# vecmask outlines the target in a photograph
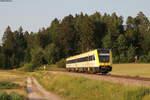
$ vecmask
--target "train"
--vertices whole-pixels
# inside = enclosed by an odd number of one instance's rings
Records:
[[[112,71],[112,54],[111,50],[103,49],[97,49],[93,50],[86,52],[76,55],[69,57],[66,59],[66,68],[70,73],[70,71],[73,72],[80,72],[93,73],[97,73],[106,74]]]

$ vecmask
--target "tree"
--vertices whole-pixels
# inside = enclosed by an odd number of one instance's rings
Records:
[[[44,58],[44,53],[42,48],[34,48],[36,49],[32,49],[31,54],[32,54],[32,58],[31,62],[35,68],[36,68],[42,65],[43,64],[47,63],[46,62]]]
[[[73,55],[73,53],[74,53],[77,46],[76,45],[76,32],[74,24],[74,19],[72,15],[68,15],[70,16],[65,17],[62,21],[58,30],[59,36],[58,34],[57,40],[60,40],[58,41],[57,41],[56,46],[57,46],[59,47],[61,51],[60,50],[61,55],[59,56],[64,57],[65,57]]]
[[[58,31],[58,29],[60,25],[60,23],[58,19],[56,17],[51,23],[50,27],[47,28],[48,34],[50,38],[51,36],[51,39],[53,43],[57,41],[57,39],[56,41],[58,34],[59,36]]]
[[[127,41],[124,35],[121,34],[121,36],[120,34],[117,40],[116,48],[117,52],[116,54],[118,53],[120,62],[126,62],[126,51],[128,47],[127,46]],[[115,56],[116,56],[116,55],[115,55]]]
[[[134,62],[135,62],[135,55],[136,57],[135,50],[136,50],[134,46],[133,48],[132,44],[131,47],[130,45],[126,51],[126,57],[127,55],[126,59],[127,57],[127,62],[131,62],[129,63]]]
[[[111,37],[109,32],[108,34],[106,34],[102,40],[102,47],[108,49],[112,48],[111,47]]]
[[[25,58],[27,45],[27,41],[25,35],[24,31],[23,33],[23,28],[21,27],[16,31],[14,32],[15,38],[15,42],[16,40],[15,45],[16,43],[16,48],[14,49],[16,49],[13,56],[14,56],[14,59],[16,60],[15,63],[17,68],[21,63],[23,63]]]
[[[41,31],[43,32],[39,32],[37,36],[37,40],[39,45],[41,48],[45,48],[50,42],[50,40],[47,33],[44,32],[46,31]]]
[[[0,68],[5,68],[5,56],[3,52],[3,49],[0,45]]]
[[[136,49],[136,55],[140,56],[144,54],[146,54],[147,50],[147,46],[146,48],[145,45],[148,44],[147,38],[150,30],[149,29],[149,24],[150,26],[148,18],[141,12],[139,12],[135,18],[129,17],[128,16],[127,23],[127,30],[126,35],[128,39],[128,43],[133,45]]]
[[[102,41],[102,40],[106,35],[106,31],[107,31],[106,27],[106,23],[103,22],[102,17],[100,13],[97,12],[95,13],[94,14],[90,16],[93,22],[94,28],[95,26],[94,31],[94,36],[96,47],[97,48],[102,48],[102,44],[103,46]]]
[[[56,48],[55,44],[51,44],[49,45],[45,48],[45,50],[44,54],[45,60],[46,60],[48,64],[53,64],[57,61],[56,57],[57,55]]]
[[[13,66],[11,63],[11,58],[13,54],[13,52],[14,52],[16,48],[15,49],[16,46],[14,41],[15,41],[14,35],[13,32],[12,32],[10,27],[8,26],[5,31],[2,39],[3,43],[2,42],[3,46],[4,54],[5,58],[4,56],[5,60],[5,65],[4,63],[5,68],[12,68]]]
[[[80,28],[81,26],[80,34],[79,47],[81,52],[89,51],[89,50],[97,48],[96,47],[94,35],[94,32],[95,28],[92,21],[90,17],[86,16],[85,16],[82,22]]]

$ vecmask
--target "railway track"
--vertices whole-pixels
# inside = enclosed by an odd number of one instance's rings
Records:
[[[146,87],[150,87],[150,78],[140,77],[129,76],[117,75],[107,74],[109,75],[94,74],[81,73],[69,72],[55,71],[47,71],[49,72],[57,74],[65,74],[72,75],[80,77],[80,76],[83,77],[96,80],[102,80],[113,83],[117,83],[131,86],[137,86]]]

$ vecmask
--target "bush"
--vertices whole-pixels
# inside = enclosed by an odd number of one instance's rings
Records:
[[[0,100],[24,100],[26,99],[22,96],[14,92],[12,92],[9,94],[8,94],[5,92],[0,92]]]
[[[55,48],[56,48],[55,44],[51,43],[53,44],[48,45],[45,49],[44,55],[45,59],[48,64],[54,64],[56,60],[56,53],[57,55]]]
[[[119,56],[114,56],[113,59],[113,63],[119,63]]]
[[[0,92],[0,100],[8,100],[8,96],[6,92]]]
[[[10,93],[9,95],[11,99],[9,100],[24,100],[23,96],[21,96],[14,92]]]
[[[139,59],[139,62],[148,63],[148,56],[144,55],[145,56],[141,56]]]
[[[35,67],[36,66],[31,63],[26,63],[26,65],[25,63],[21,69],[20,68],[21,71],[30,72],[34,71]]]
[[[10,82],[0,82],[0,89],[6,89],[19,88],[19,84],[14,83]]]
[[[56,63],[57,67],[64,68],[66,67],[66,60],[64,59],[62,59]]]
[[[31,55],[32,53],[32,59],[31,63],[34,65],[36,66],[34,67],[38,67],[46,63],[44,56],[44,54],[43,49],[39,48],[35,48],[37,49],[33,49]]]

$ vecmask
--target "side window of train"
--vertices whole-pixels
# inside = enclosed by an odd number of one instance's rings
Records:
[[[95,59],[94,55],[90,56],[89,57],[89,61],[95,60]]]
[[[66,62],[67,64],[80,62],[89,61],[95,60],[95,59],[94,55],[89,56],[76,59],[70,60],[69,60]]]
[[[89,58],[88,61],[91,61],[92,60],[91,56],[87,57]]]
[[[95,56],[93,54],[92,59],[95,60]]]

